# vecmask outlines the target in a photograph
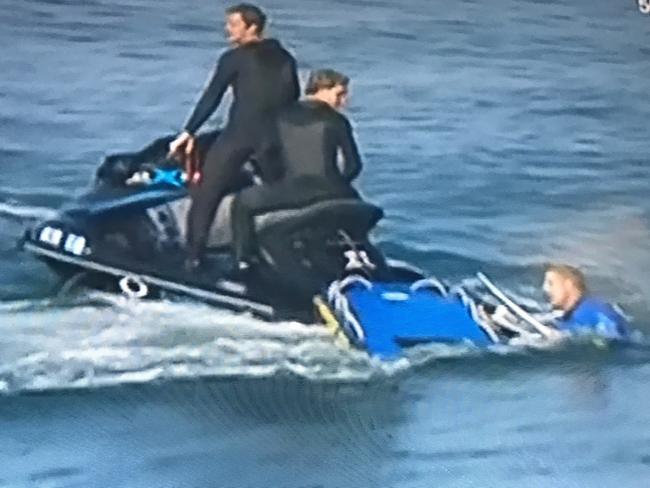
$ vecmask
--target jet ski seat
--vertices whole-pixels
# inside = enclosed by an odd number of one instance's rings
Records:
[[[368,234],[383,216],[383,209],[358,199],[334,199],[315,203],[302,207],[275,211],[260,215],[255,218],[256,237],[258,256],[268,269],[275,270],[271,275],[275,289],[280,293],[284,290],[289,291],[296,297],[300,294],[300,300],[307,300],[322,289],[323,283],[327,283],[338,278],[348,262],[345,250],[353,248],[363,251],[366,258],[377,271],[385,269],[383,258],[368,245]]]
[[[254,218],[255,230],[259,240],[267,240],[282,237],[301,229],[316,228],[326,230],[338,229],[345,230],[353,239],[357,238],[363,240],[368,233],[383,216],[383,210],[375,205],[356,199],[335,199],[314,203],[303,207],[277,210],[258,215]],[[214,250],[221,250],[232,244],[231,219],[231,208],[234,195],[226,195],[219,208],[215,219],[211,227],[208,240],[208,248]],[[189,199],[184,202],[185,212],[189,209]]]
[[[383,216],[383,210],[375,205],[356,199],[337,199],[322,201],[298,208],[278,210],[255,216],[255,229],[260,239],[272,234],[288,234],[298,229],[314,227],[323,229],[344,230],[353,238],[365,239],[366,236]]]
[[[333,233],[337,230],[343,230],[354,240],[364,241],[368,233],[383,216],[383,210],[375,205],[356,199],[335,199],[322,201],[298,208],[277,210],[258,215],[254,219],[255,229],[259,242],[281,241],[286,243],[288,236],[297,232],[307,232],[312,234]],[[231,208],[234,195],[230,193],[222,201],[210,229],[207,244],[208,252],[218,252],[229,251],[232,243],[231,218]],[[181,241],[185,243],[187,214],[191,203],[189,196],[156,208],[150,213],[152,219],[158,222],[162,213],[171,212],[164,220],[176,223]]]

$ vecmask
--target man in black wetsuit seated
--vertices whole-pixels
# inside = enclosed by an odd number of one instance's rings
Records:
[[[254,216],[274,210],[302,207],[319,201],[338,198],[359,198],[351,183],[363,168],[350,123],[346,117],[338,111],[347,101],[349,77],[333,70],[325,69],[312,72],[305,89],[306,98],[281,110],[266,134],[264,142],[263,161],[276,159],[283,172],[282,178],[274,183],[245,188],[235,199],[232,210],[233,249],[235,259],[241,270],[248,267],[254,245]],[[337,162],[339,150],[343,157],[341,168]]]
[[[198,267],[206,242],[210,226],[214,219],[219,204],[240,172],[244,163],[258,151],[258,142],[264,129],[280,108],[297,100],[299,96],[299,86],[295,59],[275,39],[264,39],[263,34],[266,18],[263,12],[254,5],[243,3],[226,9],[226,31],[233,48],[222,54],[213,73],[196,106],[184,126],[183,132],[170,144],[170,154],[191,156],[195,148],[195,133],[217,108],[227,88],[232,86],[233,98],[227,124],[213,145],[207,151],[201,173],[194,174],[191,190],[192,201],[188,217],[188,256],[185,268],[192,269]]]

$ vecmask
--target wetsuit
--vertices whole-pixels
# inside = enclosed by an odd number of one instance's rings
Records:
[[[198,258],[203,251],[209,230],[220,202],[231,187],[231,183],[238,175],[242,166],[258,149],[257,144],[262,133],[279,108],[289,104],[299,97],[299,88],[295,59],[275,40],[269,39],[243,45],[228,51],[221,56],[212,77],[203,92],[195,108],[184,126],[185,131],[193,135],[219,105],[226,90],[230,85],[233,89],[233,101],[230,108],[228,122],[223,131],[206,153],[200,185],[192,189],[192,203],[188,217],[188,243],[190,258]]]
[[[271,125],[264,139],[264,160],[269,161],[277,158],[284,173],[280,181],[267,185],[254,186],[243,190],[235,199],[232,211],[233,239],[235,258],[240,261],[249,258],[253,247],[253,216],[271,211],[305,206],[319,201],[336,198],[359,198],[351,183],[360,173],[362,164],[349,120],[324,102],[309,100],[295,103],[281,111]],[[338,168],[337,159],[339,149],[343,156],[343,166]]]
[[[610,305],[597,298],[590,296],[586,296],[580,300],[576,306],[557,320],[557,327],[562,330],[574,333],[586,332],[599,334],[605,337],[619,339],[629,337],[629,326],[626,319]]]

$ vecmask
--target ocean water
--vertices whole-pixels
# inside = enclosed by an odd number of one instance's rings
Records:
[[[298,59],[302,77],[314,67],[334,67],[352,76],[349,112],[366,164],[358,185],[366,197],[387,210],[374,238],[390,256],[409,261],[450,282],[474,283],[476,271],[486,271],[514,295],[538,303],[544,263],[564,260],[585,269],[592,290],[620,304],[634,320],[638,343],[623,348],[576,341],[560,348],[504,347],[485,352],[468,347],[426,347],[394,363],[382,363],[359,352],[341,350],[323,329],[300,323],[267,324],[186,301],[135,302],[94,291],[61,296],[57,279],[44,265],[15,248],[23,229],[86,188],[100,159],[108,153],[133,150],[181,127],[224,45],[221,3],[205,1],[137,0],[0,0],[0,379],[0,487],[433,487],[650,487],[650,345],[650,258],[649,139],[650,16],[640,12],[636,0],[383,1],[271,0],[263,4],[272,18],[268,32],[289,47]],[[209,124],[218,127],[225,112],[221,108]]]

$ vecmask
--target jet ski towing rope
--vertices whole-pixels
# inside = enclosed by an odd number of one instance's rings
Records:
[[[328,301],[333,307],[334,311],[340,313],[347,325],[348,323],[355,337],[355,341],[359,346],[365,343],[365,334],[363,328],[354,314],[350,309],[349,303],[344,294],[345,289],[354,284],[359,283],[368,289],[372,288],[371,282],[365,278],[358,275],[354,274],[348,276],[342,280],[332,282],[327,291]]]

